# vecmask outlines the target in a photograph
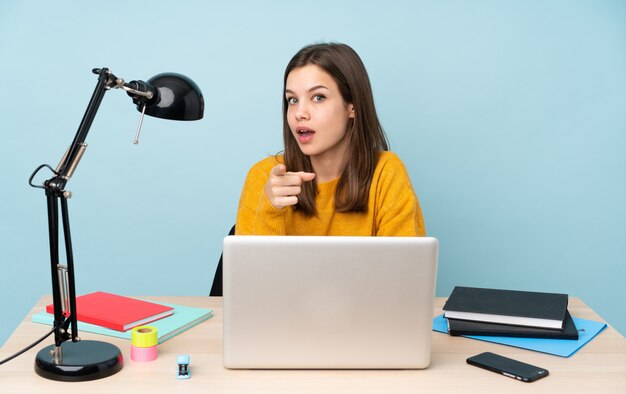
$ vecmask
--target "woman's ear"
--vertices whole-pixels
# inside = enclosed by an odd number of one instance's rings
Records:
[[[348,105],[349,114],[349,118],[355,118],[355,112],[353,103]]]

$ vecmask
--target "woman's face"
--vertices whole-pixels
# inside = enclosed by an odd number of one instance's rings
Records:
[[[294,137],[303,153],[311,157],[312,161],[324,160],[325,162],[332,161],[342,163],[345,156],[348,141],[346,137],[347,126],[350,118],[354,118],[354,109],[352,104],[345,102],[334,79],[326,72],[316,65],[307,65],[292,70],[287,77],[285,92],[287,103],[287,122]]]

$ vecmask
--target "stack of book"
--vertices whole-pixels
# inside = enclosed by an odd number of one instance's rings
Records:
[[[174,308],[159,304],[127,297],[105,292],[95,292],[88,294],[82,295],[76,298],[76,302],[77,320],[83,322],[100,326],[119,331],[126,331],[138,326],[146,324],[174,314]],[[51,304],[46,307],[46,311],[52,315],[55,307]]]
[[[122,338],[130,340],[132,336],[131,328],[138,326],[148,324],[157,328],[159,344],[212,317],[214,312],[210,309],[193,307],[168,303],[164,304],[137,299],[104,292],[96,292],[76,297],[76,306],[78,325],[78,330]],[[47,306],[45,311],[32,315],[32,322],[52,325],[54,320],[54,308],[52,304]]]
[[[448,322],[448,330],[451,335],[468,335],[526,337],[562,339],[578,339],[578,331],[567,309],[568,303],[568,294],[547,293],[479,288],[456,286],[444,306],[444,316]]]

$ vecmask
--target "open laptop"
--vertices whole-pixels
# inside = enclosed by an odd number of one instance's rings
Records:
[[[226,368],[275,369],[418,369],[427,367],[430,362],[433,308],[438,252],[438,240],[430,237],[228,236],[223,241],[223,288],[224,318],[223,322],[224,364]]]

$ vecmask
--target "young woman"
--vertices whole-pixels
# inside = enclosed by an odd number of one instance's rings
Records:
[[[377,116],[368,75],[360,58],[353,49],[344,44],[325,43],[304,47],[289,62],[284,75],[283,122],[284,154],[266,158],[253,166],[249,172],[241,195],[236,224],[236,235],[323,235],[368,236],[424,236],[425,231],[421,209],[404,165],[396,155],[388,151],[388,143]]]

